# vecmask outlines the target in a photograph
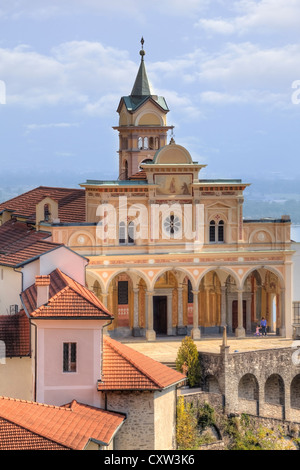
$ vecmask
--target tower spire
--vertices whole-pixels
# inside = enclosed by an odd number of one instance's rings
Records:
[[[142,36],[141,41],[142,48],[140,49],[141,62],[135,82],[131,93],[131,96],[151,96],[152,94],[150,84],[148,79],[144,61],[145,52],[144,49],[144,39]]]

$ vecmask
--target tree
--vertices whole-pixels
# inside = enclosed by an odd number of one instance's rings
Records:
[[[181,346],[178,351],[176,361],[176,370],[186,374],[188,383],[190,387],[194,387],[194,386],[199,384],[201,373],[199,358],[197,348],[192,338],[191,337],[187,337],[182,340]]]
[[[186,404],[182,396],[178,398],[177,405],[177,425],[176,429],[177,445],[178,450],[194,450],[198,448],[199,444],[199,432],[197,428],[197,418],[190,404]]]

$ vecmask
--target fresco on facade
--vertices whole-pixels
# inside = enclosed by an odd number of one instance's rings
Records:
[[[170,195],[174,194],[179,195],[191,195],[191,175],[156,175],[155,179],[155,183],[159,185],[156,191],[156,195]]]

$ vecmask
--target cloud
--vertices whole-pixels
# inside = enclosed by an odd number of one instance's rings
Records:
[[[300,5],[299,0],[241,0],[234,2],[233,8],[235,16],[224,18],[219,17],[211,18],[202,18],[196,23],[196,27],[200,27],[208,32],[227,35],[235,33],[241,35],[255,31],[264,34],[272,32],[280,33],[280,31],[287,32],[293,31],[298,34],[300,21]]]
[[[25,126],[26,130],[26,134],[28,134],[31,132],[46,129],[60,128],[64,128],[79,127],[79,124],[77,123],[68,123],[62,122],[64,123],[57,123],[37,124],[29,124]]]
[[[101,43],[85,41],[71,41],[52,49],[48,55],[39,53],[24,45],[11,49],[0,48],[1,78],[6,83],[7,105],[20,105],[33,108],[44,106],[68,105],[80,109],[108,94],[114,93],[119,96],[130,93],[134,78],[137,72],[137,65],[129,60],[127,51],[123,51],[109,47],[104,47]]]
[[[211,0],[181,0],[152,0],[150,3],[146,0],[137,1],[135,0],[110,0],[109,2],[96,0],[51,0],[51,3],[47,0],[11,0],[1,7],[0,13],[3,17],[17,20],[25,17],[37,20],[43,20],[55,17],[76,15],[95,14],[101,16],[108,13],[115,14],[117,12],[125,17],[133,18],[137,21],[144,21],[150,13],[162,13],[171,16],[189,16],[197,12],[202,11],[210,4]]]

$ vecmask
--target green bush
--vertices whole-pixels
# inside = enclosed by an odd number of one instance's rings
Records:
[[[206,402],[203,406],[198,409],[197,417],[198,421],[198,426],[199,426],[201,430],[203,430],[208,427],[215,425],[215,412],[213,407],[212,407],[207,403]]]
[[[198,385],[201,377],[201,372],[199,358],[197,348],[194,342],[191,337],[187,337],[182,340],[180,348],[179,348],[176,360],[176,369],[182,373],[186,373],[189,386],[192,387]]]

